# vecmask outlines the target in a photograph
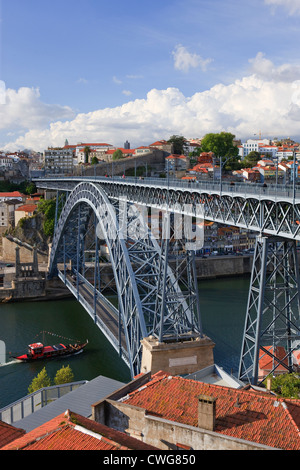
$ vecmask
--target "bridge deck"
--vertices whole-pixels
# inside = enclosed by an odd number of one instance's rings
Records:
[[[81,276],[83,278],[77,283],[77,279],[74,279],[70,272],[64,273],[62,269],[58,271],[58,276],[65,284],[76,298],[87,311],[103,333],[105,334],[118,353],[120,349],[119,340],[119,325],[118,312],[102,294],[97,293],[96,303],[94,297],[94,290],[92,285]],[[127,356],[127,346],[123,326],[122,324],[120,337],[121,341],[121,346],[124,354]]]
[[[219,181],[214,182],[206,181],[188,181],[176,179],[160,178],[141,178],[128,177],[124,178],[116,176],[112,178],[106,177],[92,177],[88,176],[72,177],[58,176],[32,179],[40,187],[47,187],[55,190],[60,188],[71,191],[75,185],[81,182],[86,182],[106,184],[116,183],[119,185],[129,186],[133,185],[143,187],[154,188],[166,188],[171,190],[206,193],[228,195],[236,195],[244,198],[265,199],[276,201],[283,201],[296,203],[300,203],[300,188],[292,185],[279,185],[272,184],[264,185],[260,183],[230,182],[223,182],[221,186]]]

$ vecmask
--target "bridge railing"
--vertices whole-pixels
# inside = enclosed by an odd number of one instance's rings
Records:
[[[36,182],[43,181],[63,180],[68,181],[80,181],[101,182],[106,183],[115,182],[132,185],[133,184],[141,186],[163,187],[171,189],[185,189],[191,191],[195,190],[208,191],[216,193],[237,193],[246,196],[253,194],[256,198],[259,197],[285,198],[290,199],[294,197],[300,198],[300,186],[296,184],[295,187],[291,184],[284,185],[280,184],[271,184],[236,182],[228,182],[222,181],[222,187],[219,180],[214,182],[203,180],[182,180],[174,178],[130,177],[114,176],[110,177],[94,176],[78,176],[80,177],[71,176],[67,177],[62,175],[56,175],[52,177],[50,176],[33,180]]]
[[[48,387],[43,388],[15,402],[0,409],[0,420],[8,424],[12,424],[17,421],[21,420],[42,408],[48,404],[60,398],[70,392],[87,383],[87,380],[75,382],[61,385]]]

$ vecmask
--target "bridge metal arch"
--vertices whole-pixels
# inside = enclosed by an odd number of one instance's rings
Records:
[[[199,307],[199,300],[196,293],[189,288],[189,298],[181,291],[178,280],[167,263],[167,254],[163,253],[156,240],[149,232],[145,240],[132,241],[129,246],[125,239],[116,209],[101,186],[90,182],[84,182],[78,184],[70,193],[57,222],[52,244],[49,265],[49,277],[57,274],[57,265],[62,263],[66,271],[66,261],[72,260],[72,267],[78,278],[81,268],[81,259],[79,255],[84,250],[83,241],[91,215],[95,217],[95,233],[96,245],[99,235],[99,229],[107,244],[116,285],[119,306],[118,321],[119,325],[118,344],[113,344],[123,358],[121,349],[122,335],[125,335],[126,351],[125,361],[129,365],[132,377],[141,371],[141,339],[150,335],[162,337],[161,328],[164,321],[167,334],[173,333],[174,327],[178,334],[194,331],[196,335],[202,334]],[[136,268],[132,268],[132,262],[137,264]],[[197,315],[191,310],[195,307]],[[158,293],[158,286],[162,288]],[[96,291],[96,282],[94,287]]]
[[[68,240],[69,246],[74,246],[75,238],[80,239],[86,229],[87,213],[82,211],[82,205],[86,206],[92,210],[96,217],[97,223],[100,224],[101,230],[107,244],[114,274],[118,296],[119,306],[119,311],[123,325],[127,325],[129,315],[128,306],[134,306],[138,320],[134,326],[140,330],[135,335],[145,337],[147,333],[143,315],[141,302],[137,287],[135,277],[129,259],[128,251],[124,241],[118,234],[119,229],[113,208],[103,190],[95,185],[90,183],[80,183],[72,192],[66,202],[60,215],[56,228],[51,249],[49,269],[49,277],[54,276],[58,261],[62,261],[63,248],[65,245],[64,236],[69,225],[75,236],[72,240]],[[131,336],[128,328],[123,329],[126,339],[126,343],[131,371],[134,376],[134,365],[139,348],[136,343],[136,338]],[[122,262],[123,271],[122,276],[117,271],[117,267]],[[77,234],[72,223],[72,215],[74,215],[75,225],[78,223]],[[124,289],[124,283],[130,283],[131,289]],[[74,252],[73,261],[75,261],[75,251],[72,253],[69,248],[68,254],[72,256]],[[115,239],[108,235],[112,233],[116,235]]]

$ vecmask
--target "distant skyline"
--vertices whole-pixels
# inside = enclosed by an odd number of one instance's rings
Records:
[[[262,134],[263,138],[290,137],[300,141],[300,0],[155,0],[151,2],[111,0],[54,0],[47,2],[32,0],[0,0],[0,149],[13,151],[28,148],[41,151],[49,146],[63,146],[66,139],[71,143],[86,142],[105,142],[122,147],[128,139],[132,148],[177,134],[190,138],[202,137],[209,132],[230,131],[242,140]]]

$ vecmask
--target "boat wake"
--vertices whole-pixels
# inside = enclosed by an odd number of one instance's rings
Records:
[[[3,364],[1,362],[0,364],[0,368],[14,364],[19,363],[20,361],[16,359],[14,360],[13,360]]]

